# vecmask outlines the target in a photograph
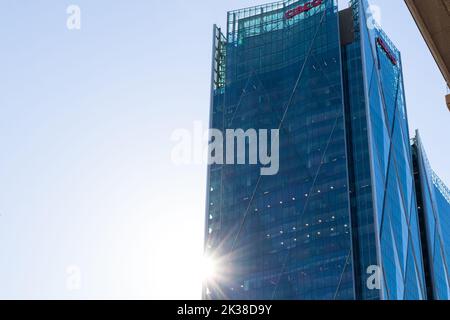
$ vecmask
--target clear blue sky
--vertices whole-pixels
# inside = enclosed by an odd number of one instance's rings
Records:
[[[171,133],[178,128],[192,129],[194,120],[207,122],[209,109],[211,36],[213,22],[225,25],[226,11],[262,3],[254,0],[197,0],[193,1],[93,0],[1,0],[0,5],[0,200],[0,298],[200,298],[198,271],[202,250],[206,169],[202,166],[175,167],[170,161]],[[450,183],[449,149],[450,115],[444,104],[445,84],[432,58],[402,0],[373,0],[382,10],[382,26],[402,52],[410,126],[411,130],[419,127],[432,165],[445,182]],[[82,11],[82,30],[69,32],[66,27],[66,9],[69,4],[78,4]],[[67,266],[77,266],[81,272],[81,289],[76,291],[67,290]]]

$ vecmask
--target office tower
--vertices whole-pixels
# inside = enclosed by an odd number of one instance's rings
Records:
[[[422,234],[422,247],[425,266],[425,270],[428,298],[436,300],[450,300],[450,281],[449,266],[448,262],[450,258],[450,191],[431,168],[419,134],[417,131],[413,146],[414,172],[415,175],[419,215]]]
[[[367,13],[368,3],[363,0],[352,0],[349,8],[339,11],[335,0],[294,1],[290,0],[228,12],[226,31],[216,26],[214,30],[210,127],[224,132],[228,129],[280,129],[279,172],[272,176],[262,176],[258,165],[211,164],[208,169],[208,176],[205,243],[206,254],[216,261],[217,271],[204,285],[204,299],[426,299],[426,289],[407,116],[406,112],[400,53],[382,30],[373,24]]]

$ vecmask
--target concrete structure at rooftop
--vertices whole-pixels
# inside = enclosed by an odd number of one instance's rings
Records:
[[[417,25],[421,32],[446,81],[448,87],[450,88],[450,0],[405,0],[406,4],[415,20]],[[450,95],[446,95],[446,102],[447,106],[450,111]]]

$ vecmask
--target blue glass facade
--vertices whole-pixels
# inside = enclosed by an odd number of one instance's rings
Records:
[[[260,167],[253,165],[231,165],[211,164],[208,169],[208,185],[205,246],[207,254],[217,262],[217,274],[204,285],[204,298],[209,299],[393,299],[426,299],[427,292],[417,209],[412,157],[404,94],[400,53],[380,28],[367,27],[367,1],[353,0],[349,9],[339,12],[336,1],[330,0],[304,2],[291,0],[229,12],[226,32],[214,27],[211,129],[280,129],[280,170],[276,176],[260,176]],[[368,287],[368,267],[379,266],[379,288]]]
[[[360,20],[356,37],[360,39],[363,71],[368,138],[370,160],[372,199],[372,209],[374,213],[374,222],[367,218],[367,214],[361,211],[357,213],[362,221],[362,228],[368,227],[359,238],[364,252],[371,252],[362,260],[363,266],[374,259],[371,232],[376,233],[375,242],[378,252],[378,260],[383,272],[383,282],[381,298],[394,300],[411,299],[422,299],[426,297],[425,279],[421,252],[420,235],[416,203],[411,150],[405,103],[401,59],[400,53],[382,30],[376,27],[368,28],[367,1],[353,1],[353,6]],[[373,293],[362,290],[363,297],[372,297]],[[370,196],[363,195],[365,202],[371,202]]]
[[[441,300],[450,300],[450,278],[448,262],[450,258],[450,191],[443,183],[430,167],[421,139],[417,132],[413,145],[414,160],[419,213],[422,232],[423,253],[426,271],[428,295],[430,299]]]
[[[237,11],[228,13],[228,34],[215,39],[227,38],[226,45],[215,44],[215,48],[222,47],[225,58],[225,81],[216,81],[213,97],[212,127],[222,129],[280,129],[280,172],[275,176],[261,176],[258,167],[248,165],[234,166],[211,165],[209,172],[209,197],[207,243],[207,249],[219,258],[225,270],[208,289],[212,298],[255,299],[334,299],[349,299],[354,298],[347,174],[346,147],[337,5],[332,1],[327,1],[306,13],[288,20],[284,18],[285,11],[296,7],[300,3],[291,1]]]

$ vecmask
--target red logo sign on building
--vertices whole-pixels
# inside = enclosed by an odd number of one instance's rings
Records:
[[[391,62],[393,65],[397,65],[397,60],[395,56],[392,52],[391,50],[385,42],[381,37],[378,37],[376,40],[377,43],[386,54],[388,58]]]
[[[302,13],[307,12],[316,7],[320,6],[323,2],[323,0],[314,0],[309,2],[308,2],[295,8],[290,10],[285,13],[285,18],[287,19],[291,19],[298,15]]]

